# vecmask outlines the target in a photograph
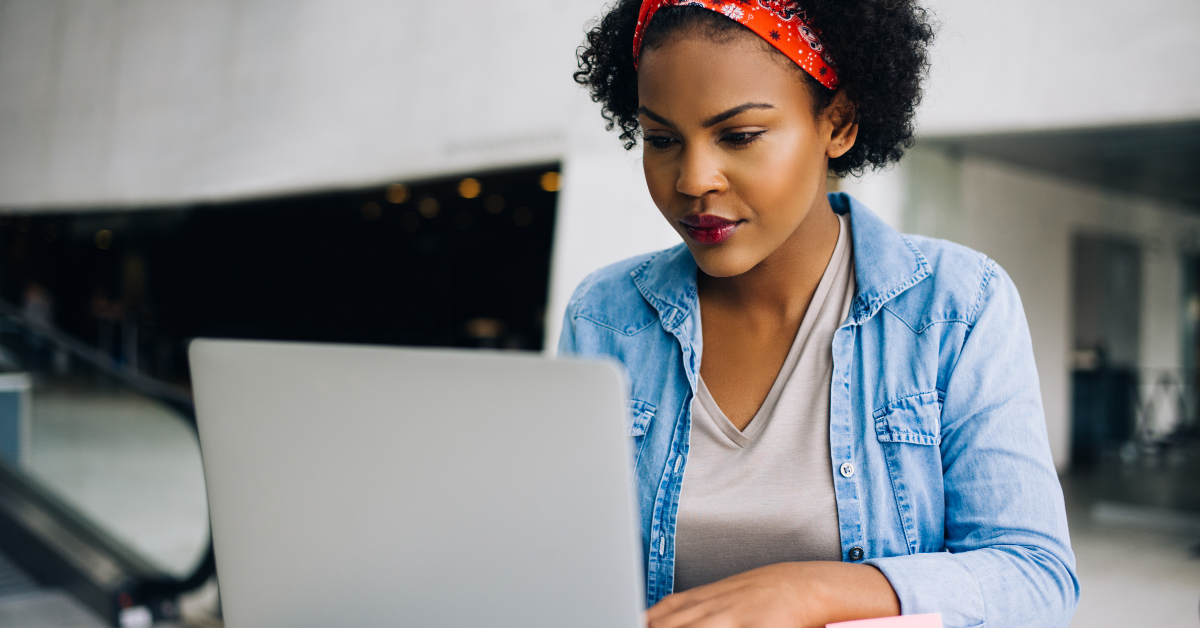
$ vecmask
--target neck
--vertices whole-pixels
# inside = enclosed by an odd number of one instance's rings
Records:
[[[746,273],[730,277],[714,277],[699,273],[698,280],[701,296],[707,301],[719,302],[725,306],[735,308],[753,320],[783,322],[801,320],[804,315],[836,247],[840,227],[838,218],[827,199],[823,182],[808,214],[787,240],[764,260]]]

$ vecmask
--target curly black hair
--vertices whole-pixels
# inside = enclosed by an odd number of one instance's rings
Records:
[[[859,128],[855,144],[845,155],[830,160],[829,171],[833,176],[860,175],[868,169],[879,169],[899,160],[914,141],[914,112],[922,97],[921,82],[928,70],[927,49],[935,34],[931,14],[911,0],[804,0],[801,6],[810,25],[819,35],[835,66],[840,87],[854,104]],[[588,88],[594,101],[600,103],[609,131],[619,126],[626,150],[636,147],[639,135],[637,75],[631,46],[642,0],[617,0],[587,34],[585,44],[577,50],[578,71],[574,75],[576,82]],[[659,47],[674,33],[697,32],[720,39],[746,27],[716,12],[701,7],[683,6],[658,10],[643,36],[643,50]],[[835,94],[798,68],[813,92],[818,110],[826,108]]]

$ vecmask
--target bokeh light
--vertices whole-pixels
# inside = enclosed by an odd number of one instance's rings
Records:
[[[438,201],[432,197],[424,197],[418,204],[418,211],[421,216],[428,219],[432,219],[438,215],[440,208]]]
[[[411,193],[409,187],[402,183],[395,183],[387,187],[386,196],[389,202],[393,204],[400,204],[406,202],[409,198]]]
[[[472,199],[478,197],[482,190],[482,187],[479,181],[473,178],[464,178],[458,185],[458,192],[463,198]]]

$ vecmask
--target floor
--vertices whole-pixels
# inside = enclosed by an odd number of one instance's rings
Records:
[[[103,628],[108,625],[90,610],[65,593],[40,587],[18,567],[0,555],[0,627],[25,628]]]
[[[1072,626],[1080,628],[1123,628],[1135,626],[1200,627],[1200,450],[1193,446],[1122,460],[1117,456],[1103,457],[1093,468],[1077,470],[1062,479],[1082,591],[1080,604]]]
[[[1189,627],[1200,626],[1200,561],[1195,552],[1200,539],[1200,517],[1181,518],[1178,513],[1142,507],[1116,506],[1103,502],[1088,510],[1071,512],[1071,534],[1077,560],[1077,570],[1082,589],[1080,604],[1072,624],[1074,628]]]

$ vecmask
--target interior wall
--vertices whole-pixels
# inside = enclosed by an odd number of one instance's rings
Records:
[[[578,89],[571,80],[574,50],[582,39],[584,23],[601,4],[598,0],[463,2],[451,18],[441,3],[380,0],[223,0],[162,2],[158,0],[0,0],[0,207],[21,210],[155,205],[231,199],[381,183],[397,177],[410,178],[557,160],[563,155],[570,105]]]
[[[930,136],[1199,119],[1200,115],[1200,81],[1195,80],[1194,60],[1200,57],[1200,4],[1192,0],[1143,0],[1135,4],[1114,0],[1012,0],[1001,3],[964,0],[929,0],[925,3],[941,26],[931,55],[932,69],[920,115],[922,135]]]

